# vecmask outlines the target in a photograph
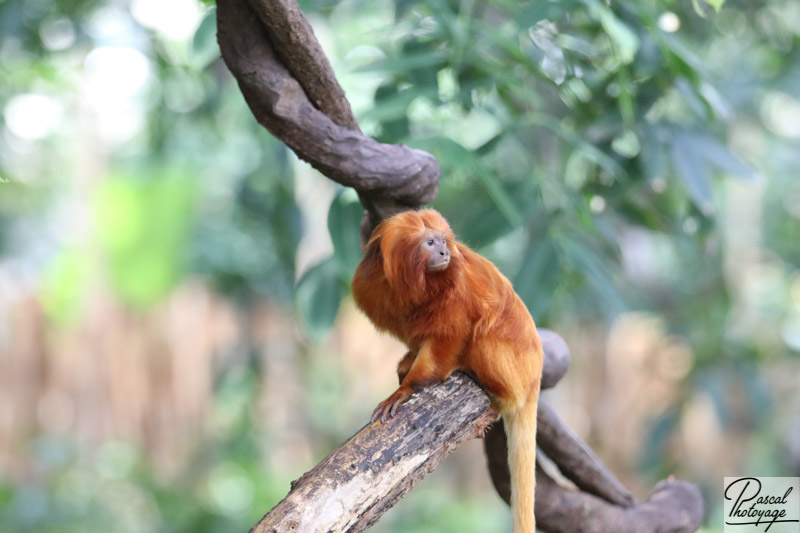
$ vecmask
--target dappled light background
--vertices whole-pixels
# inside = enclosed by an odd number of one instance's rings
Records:
[[[374,405],[392,390],[402,346],[374,330],[353,306],[347,285],[357,262],[360,209],[355,196],[314,171],[258,126],[218,54],[214,3],[195,0],[0,0],[0,300],[0,532],[243,532],[285,495],[293,481],[366,423]],[[705,497],[707,531],[721,531],[721,477],[737,475],[799,476],[800,451],[800,4],[791,1],[573,2],[309,0],[301,3],[328,54],[364,131],[384,142],[400,142],[433,152],[444,171],[436,207],[451,221],[457,236],[492,259],[512,280],[538,323],[560,332],[572,348],[573,366],[559,386],[546,394],[566,421],[642,500],[657,482],[671,474],[699,485]],[[489,483],[479,441],[460,448],[373,528],[379,532],[482,532],[508,530],[511,516]]]

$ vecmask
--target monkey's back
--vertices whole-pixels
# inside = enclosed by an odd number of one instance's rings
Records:
[[[538,342],[538,336],[533,319],[524,303],[514,290],[510,280],[504,275],[487,259],[463,245],[459,245],[468,273],[466,277],[481,281],[465,291],[465,297],[475,301],[472,305],[477,311],[474,318],[473,338],[490,336],[516,341],[526,340],[533,346]]]
[[[525,305],[513,289],[511,282],[488,260],[464,246],[461,251],[465,261],[466,277],[481,280],[464,296],[477,311],[473,319],[472,338],[465,348],[463,359],[464,368],[473,372],[484,387],[501,405],[516,406],[523,404],[532,388],[538,388],[543,356],[539,337],[534,321]]]

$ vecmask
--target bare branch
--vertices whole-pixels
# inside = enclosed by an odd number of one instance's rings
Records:
[[[578,531],[585,533],[603,533],[611,531],[618,533],[691,533],[699,529],[703,516],[703,502],[698,489],[691,484],[681,481],[661,481],[647,501],[621,506],[589,493],[561,486],[537,465],[537,493],[535,508],[538,528],[549,533],[572,533]],[[510,477],[507,464],[506,438],[501,422],[496,422],[485,436],[484,445],[492,481],[497,491],[507,503],[510,498]],[[541,442],[548,441],[551,437],[537,433],[537,439]],[[540,405],[539,418],[541,424],[542,411]]]
[[[546,401],[540,399],[538,413],[537,445],[558,467],[562,474],[585,492],[597,496],[610,503],[624,507],[628,507],[634,504],[634,498],[629,492],[582,441],[563,423],[554,410]],[[503,451],[506,445],[503,423],[502,419],[494,424],[487,434],[484,445],[488,463],[493,481],[502,479],[508,475]],[[498,457],[492,458],[490,453],[497,453]]]
[[[379,422],[368,424],[304,476],[294,483],[291,492],[252,529],[250,533],[315,532],[359,532],[366,529],[459,445],[479,435],[498,416],[490,409],[487,395],[465,374],[457,373],[441,384],[421,390],[404,404],[398,416],[384,424]]]
[[[609,502],[622,506],[631,506],[634,501],[633,497],[616,478],[593,453],[586,444],[569,429],[546,401],[540,399],[538,415],[537,445],[558,467],[563,474],[580,488]],[[542,382],[542,389],[554,387],[567,370],[570,358],[569,349],[563,338],[551,330],[539,328],[539,333],[545,354]],[[490,429],[484,442],[490,474],[501,497],[506,487],[497,487],[499,481],[508,477],[505,449],[506,443],[502,419]],[[493,458],[492,453],[498,454]]]
[[[647,501],[625,507],[612,504],[594,495],[561,486],[537,465],[537,493],[535,508],[538,528],[549,533],[604,533],[612,531],[616,533],[691,533],[697,531],[703,519],[703,503],[699,490],[691,484],[683,481],[666,480],[659,483]],[[490,462],[505,461],[505,439],[502,429],[496,423],[484,440]],[[506,466],[504,478],[496,479],[495,474],[501,470],[497,468],[491,469],[493,482],[503,498],[508,502],[510,494],[508,471]]]
[[[541,384],[541,389],[548,389],[553,387],[559,382],[566,372],[569,366],[570,360],[570,352],[568,346],[563,338],[558,334],[551,330],[544,328],[537,328],[545,355],[545,359]]]
[[[404,405],[397,417],[386,424],[368,424],[293,485],[290,493],[253,528],[252,532],[314,531],[355,532],[364,530],[390,508],[423,477],[437,466],[442,459],[462,443],[483,433],[498,417],[490,407],[489,398],[473,380],[462,373],[457,373],[442,384],[419,391]],[[540,330],[546,351],[543,372],[543,382],[556,384],[566,371],[569,353],[562,338],[551,330]],[[332,510],[326,502],[334,502]]]
[[[538,421],[537,442],[544,453],[558,465],[560,471],[581,489],[591,494],[598,496],[611,503],[625,507],[634,504],[634,498],[615,476],[610,472],[585,443],[566,426],[552,407],[546,401],[541,401],[538,410]]]
[[[629,507],[615,506],[595,496],[560,486],[541,469],[537,467],[537,496],[535,512],[537,517],[537,526],[543,530],[552,533],[604,533],[612,531],[616,533],[693,533],[699,528],[703,517],[703,502],[698,489],[692,484],[677,480],[666,480],[659,483],[648,500]]]
[[[334,123],[352,130],[359,130],[358,124],[342,89],[338,82],[328,59],[317,40],[312,28],[300,9],[295,0],[250,0],[250,5],[257,13],[267,30],[271,42],[283,63],[302,87],[314,105],[331,119]]]
[[[439,168],[435,158],[428,153],[403,146],[382,144],[354,130],[338,125],[310,102],[302,87],[276,57],[267,32],[246,0],[221,0],[217,2],[218,39],[226,65],[236,78],[244,97],[258,121],[293,150],[301,158],[335,181],[358,191],[373,223],[405,209],[414,208],[432,201],[438,191]]]

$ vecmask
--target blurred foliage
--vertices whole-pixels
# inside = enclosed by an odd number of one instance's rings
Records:
[[[502,0],[397,0],[392,4],[359,0],[310,0],[300,3],[311,15],[365,130],[384,142],[402,142],[434,153],[442,168],[441,192],[434,205],[448,217],[460,238],[492,259],[511,279],[538,322],[613,320],[622,310],[643,310],[662,315],[672,333],[687,338],[696,359],[686,389],[710,396],[720,421],[760,431],[771,402],[758,365],[800,350],[800,191],[795,170],[800,164],[800,53],[800,7],[793,1],[570,0],[525,2]],[[43,299],[51,317],[65,323],[77,314],[99,271],[119,299],[139,311],[159,301],[181,280],[195,275],[210,281],[222,293],[243,303],[263,297],[295,306],[312,338],[321,340],[334,324],[358,258],[359,205],[351,191],[336,190],[326,218],[332,244],[329,255],[299,273],[297,251],[310,216],[295,187],[302,168],[286,148],[255,123],[218,54],[213,3],[147,1],[55,0],[4,0],[0,5],[0,240],[4,260],[41,275]],[[242,531],[285,491],[285,482],[263,473],[250,427],[254,394],[245,377],[222,373],[214,402],[242,418],[197,451],[205,459],[177,485],[167,487],[134,448],[118,442],[91,453],[45,435],[36,440],[33,453],[41,482],[14,486],[0,482],[0,528],[4,531],[107,531],[113,517],[121,531]],[[664,445],[680,424],[686,408],[680,401],[654,419],[641,469],[654,479],[671,472]],[[425,531],[441,508],[429,493],[415,500],[418,512],[390,519],[386,529]],[[764,214],[752,250],[736,250],[729,237],[754,230],[737,222],[745,206]],[[445,510],[453,531],[486,531],[470,504]],[[731,382],[746,392],[748,421],[730,419],[725,405]],[[335,423],[333,400],[313,386],[331,375],[326,367],[310,377],[313,400],[328,408],[320,425]],[[789,468],[767,444],[752,459],[777,474]],[[754,205],[744,204],[729,190],[731,179],[749,184]],[[758,283],[744,280],[733,270],[746,259],[759,267]]]
[[[685,40],[658,29],[657,19],[669,6],[657,3],[617,2],[610,6],[603,2],[426,2],[398,1],[395,5],[396,36],[382,47],[383,57],[362,67],[383,74],[384,79],[375,92],[375,106],[363,115],[383,142],[403,142],[433,152],[443,171],[442,190],[435,205],[449,217],[459,237],[477,248],[514,241],[502,262],[537,319],[548,320],[552,295],[561,292],[558,302],[575,312],[613,316],[621,310],[614,270],[619,258],[617,225],[626,224],[683,237],[683,223],[689,218],[698,228],[697,239],[706,239],[714,214],[711,172],[752,178],[754,174],[718,137],[725,134],[729,107],[716,85],[723,81],[709,71]]]
[[[278,502],[288,481],[265,471],[263,465],[258,467],[260,447],[251,428],[249,407],[255,402],[258,380],[253,373],[233,372],[220,383],[211,422],[220,438],[207,440],[187,461],[192,467],[168,485],[156,474],[152,466],[133,445],[122,441],[110,441],[93,450],[82,449],[74,444],[48,435],[40,436],[32,442],[32,454],[39,469],[38,475],[45,481],[28,483],[14,487],[0,486],[0,531],[22,533],[111,531],[126,532],[159,531],[164,532],[195,531],[204,532],[245,531],[263,514],[251,503],[267,501]],[[261,483],[262,478],[271,479],[273,483]]]
[[[191,183],[188,179],[169,176],[155,175],[145,183],[117,178],[107,178],[98,188],[96,201],[98,238],[107,259],[107,268],[110,279],[121,298],[139,306],[147,306],[163,298],[178,280],[180,273],[180,253],[185,247],[188,223],[191,215],[190,208],[193,203]]]

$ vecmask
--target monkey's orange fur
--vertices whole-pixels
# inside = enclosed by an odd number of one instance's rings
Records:
[[[508,437],[512,490],[513,533],[534,533],[535,452],[536,417],[543,358],[541,344],[532,318],[507,278],[500,273],[492,263],[457,241],[445,219],[434,210],[404,212],[384,221],[376,228],[367,245],[352,282],[352,288],[356,303],[379,329],[388,332],[406,344],[409,351],[398,365],[401,386],[376,409],[374,417],[392,417],[398,406],[417,388],[444,380],[455,370],[462,369],[473,373],[491,397],[504,419]],[[430,271],[422,244],[429,234],[444,235],[450,255],[449,265],[442,271]]]

